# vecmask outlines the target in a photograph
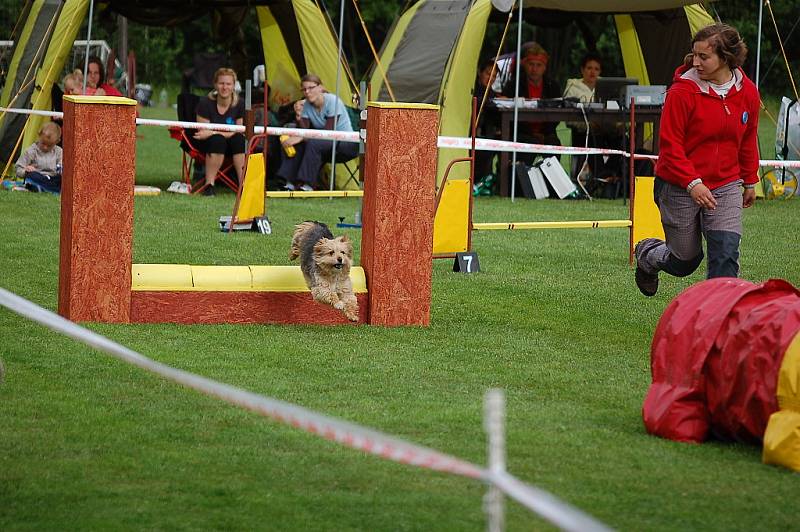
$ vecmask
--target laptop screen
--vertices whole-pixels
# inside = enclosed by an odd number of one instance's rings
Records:
[[[638,85],[639,82],[637,78],[603,77],[597,79],[595,91],[595,97],[593,101],[603,103],[610,101],[619,101],[622,99],[625,87],[629,85]]]

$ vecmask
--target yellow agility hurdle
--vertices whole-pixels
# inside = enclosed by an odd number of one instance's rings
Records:
[[[363,190],[335,190],[331,191],[327,190],[309,191],[285,191],[266,191],[266,198],[316,198],[321,197],[325,198],[334,197],[363,197],[364,193]]]
[[[597,221],[551,221],[543,222],[479,223],[473,223],[473,230],[516,230],[539,229],[573,229],[596,228],[625,228],[633,226],[632,220],[599,220]]]

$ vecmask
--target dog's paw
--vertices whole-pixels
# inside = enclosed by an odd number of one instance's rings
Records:
[[[359,317],[357,313],[349,312],[345,311],[345,315],[348,319],[349,320],[353,322],[357,322],[359,319]]]
[[[345,306],[344,302],[340,300],[333,304],[333,307],[338,310],[343,310]]]

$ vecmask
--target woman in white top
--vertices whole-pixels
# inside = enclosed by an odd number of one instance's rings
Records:
[[[290,136],[282,142],[283,147],[294,146],[297,154],[292,157],[287,156],[285,149],[281,153],[281,163],[276,175],[285,180],[287,190],[313,190],[317,185],[318,175],[323,164],[331,159],[333,142],[326,139],[307,139],[297,136]],[[339,97],[326,91],[320,78],[312,73],[301,77],[301,89],[305,97],[305,101],[298,126],[303,129],[324,129],[342,131],[354,131],[345,105]],[[336,159],[338,163],[349,161],[358,155],[358,143],[340,141],[336,143]]]
[[[563,96],[576,98],[582,103],[589,103],[594,101],[596,85],[602,71],[602,61],[599,55],[589,52],[583,58],[581,62],[581,78],[568,79]],[[573,139],[573,146],[604,147],[619,148],[621,144],[621,138],[617,130],[611,131],[609,127],[603,128],[598,123],[590,123],[588,140],[585,122],[571,122],[567,124],[571,128]],[[588,157],[588,161],[584,162],[585,157],[574,157],[573,172],[579,174],[585,165],[589,169],[596,185],[603,185],[609,183],[617,183],[621,175],[620,158],[615,156],[607,157],[593,155]],[[619,187],[602,187],[606,197],[612,197],[619,193]]]
[[[563,96],[566,97],[577,97],[581,103],[588,103],[593,101],[596,84],[602,70],[601,59],[598,55],[590,52],[583,57],[581,64],[581,78],[568,79]]]

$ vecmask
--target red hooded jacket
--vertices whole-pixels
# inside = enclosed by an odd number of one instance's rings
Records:
[[[662,115],[659,140],[659,155],[655,172],[659,178],[683,188],[699,177],[710,190],[741,179],[747,184],[758,183],[758,154],[757,135],[760,96],[756,87],[739,68],[734,69],[735,83],[724,99],[717,95],[707,82],[700,79],[694,68],[682,66],[676,70],[672,84],[668,90]]]

